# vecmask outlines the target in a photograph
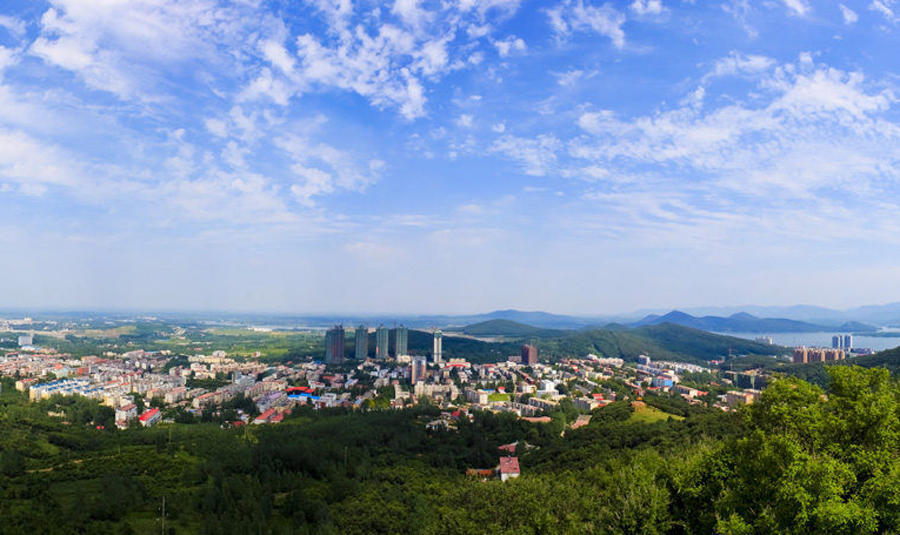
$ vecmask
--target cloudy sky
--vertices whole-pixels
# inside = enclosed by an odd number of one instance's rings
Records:
[[[0,289],[3,307],[247,310],[281,312],[472,312],[507,307],[596,314],[669,306],[809,303],[840,307],[900,299],[900,1],[748,0],[562,0],[461,0],[370,2],[363,0],[6,0],[0,4]]]

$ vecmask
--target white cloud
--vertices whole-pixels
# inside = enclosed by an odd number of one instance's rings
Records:
[[[300,203],[306,206],[313,206],[316,197],[340,190],[361,191],[376,181],[380,175],[385,164],[379,160],[360,161],[352,155],[325,143],[315,142],[301,136],[291,134],[275,139],[276,145],[288,154],[293,162],[290,168],[296,179],[290,189]]]
[[[783,0],[785,5],[788,9],[791,14],[796,15],[806,15],[810,10],[809,3],[805,0]]]
[[[473,116],[469,114],[462,114],[457,118],[456,123],[460,128],[471,128],[473,124]]]
[[[0,79],[2,79],[3,74],[4,70],[11,66],[15,65],[19,60],[19,54],[15,51],[6,47],[0,46]]]
[[[575,85],[578,81],[582,79],[584,75],[584,71],[576,69],[562,73],[556,74],[558,84],[562,86],[567,86],[567,87]]]
[[[747,35],[751,38],[755,39],[758,35],[758,31],[752,26],[747,21],[751,12],[751,8],[749,0],[730,0],[721,4],[721,8],[727,13],[731,15],[740,24]]]
[[[661,0],[636,0],[630,5],[630,9],[638,15],[660,15],[665,9]]]
[[[505,132],[506,128],[506,127],[505,123],[501,122],[497,123],[492,126],[492,131],[496,132],[497,133],[501,133]]]
[[[622,28],[626,19],[625,15],[608,3],[600,6],[594,6],[581,0],[566,0],[562,5],[547,10],[548,17],[552,28],[557,35],[563,37],[576,32],[593,32],[608,37],[617,48],[623,48],[625,44],[625,34]]]
[[[885,17],[890,23],[898,23],[898,18],[895,14],[893,7],[895,2],[894,0],[873,0],[869,6],[870,9],[879,13]]]
[[[49,64],[76,73],[89,88],[110,92],[122,99],[150,101],[158,100],[164,91],[165,80],[173,71],[175,65],[186,69],[190,64],[205,70],[216,65],[233,69],[238,57],[219,50],[238,48],[244,44],[251,32],[259,31],[257,8],[250,3],[239,3],[223,6],[211,0],[108,0],[101,2],[90,0],[50,0],[51,7],[44,12],[40,22],[40,34],[28,50]]]
[[[204,122],[206,127],[209,132],[219,137],[227,137],[228,133],[227,129],[227,125],[224,120],[216,119],[208,119]]]
[[[513,35],[511,35],[502,40],[495,40],[493,43],[497,50],[500,57],[504,58],[515,52],[521,52],[526,50],[526,45],[524,40]]]
[[[763,105],[730,104],[706,111],[687,103],[680,108],[625,120],[612,111],[594,111],[582,113],[578,120],[579,127],[592,136],[573,139],[569,144],[569,153],[577,161],[588,162],[610,171],[613,175],[634,173],[648,164],[655,164],[659,177],[692,175],[695,187],[737,192],[742,197],[777,197],[780,203],[814,199],[838,188],[854,188],[848,196],[867,196],[900,180],[900,167],[896,167],[896,147],[900,140],[900,127],[881,118],[898,100],[889,90],[874,91],[866,86],[862,75],[809,64],[802,70],[793,65],[781,65],[773,72],[759,71],[756,100],[766,98]],[[691,197],[691,186],[677,181],[668,185]]]
[[[766,56],[756,55],[745,55],[732,51],[729,55],[716,61],[712,69],[704,78],[716,76],[732,76],[740,74],[747,74],[754,75],[770,69],[775,65],[775,60]]]
[[[76,159],[58,147],[41,141],[21,132],[0,129],[0,176],[4,180],[19,184],[21,188],[31,193],[46,191],[47,186],[56,186],[79,187],[88,183],[87,174],[77,168]]]
[[[25,22],[13,17],[5,15],[0,15],[0,28],[4,28],[15,37],[19,38],[24,36],[26,32],[26,27]]]
[[[428,11],[420,7],[418,0],[396,0],[390,10],[406,24],[415,28],[420,28],[434,18],[434,13]]]
[[[858,21],[858,17],[857,13],[843,4],[840,4],[839,6],[845,24],[850,25],[854,24]]]
[[[397,109],[404,118],[411,120],[426,116],[428,86],[453,71],[480,64],[484,59],[484,51],[479,48],[486,42],[492,43],[502,57],[526,49],[524,41],[514,36],[498,40],[489,38],[494,29],[493,18],[507,16],[517,9],[518,1],[471,1],[435,4],[409,0],[395,0],[389,11],[396,19],[391,19],[379,10],[368,12],[347,1],[334,3],[321,0],[314,4],[329,22],[327,35],[302,34],[295,37],[278,34],[280,41],[270,39],[260,43],[263,59],[276,70],[262,69],[244,91],[245,99],[268,97],[283,106],[293,96],[315,91],[341,90],[356,93],[380,109]]]
[[[539,135],[534,139],[505,135],[494,142],[490,148],[490,152],[499,153],[520,163],[525,174],[533,176],[544,176],[555,166],[557,159],[557,153],[562,146],[560,142],[554,135]]]

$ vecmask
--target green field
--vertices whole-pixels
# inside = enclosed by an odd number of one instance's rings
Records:
[[[661,421],[665,421],[671,418],[675,420],[684,420],[684,417],[667,413],[651,406],[645,406],[641,407],[636,407],[628,420],[629,423],[635,423],[650,424]]]

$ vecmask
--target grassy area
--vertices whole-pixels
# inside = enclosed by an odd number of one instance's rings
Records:
[[[498,401],[509,401],[510,397],[510,395],[509,394],[501,393],[493,393],[488,396],[489,401],[493,402]]]
[[[651,406],[640,406],[635,407],[634,411],[627,421],[631,423],[654,423],[660,421],[664,421],[670,418],[677,420],[683,420],[684,417],[667,413]]]
[[[137,326],[133,325],[124,325],[119,327],[104,329],[87,329],[83,331],[73,333],[73,334],[90,338],[118,338],[124,335],[131,335],[137,333]]]

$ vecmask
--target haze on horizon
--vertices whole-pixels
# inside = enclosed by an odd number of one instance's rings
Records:
[[[813,304],[835,308],[900,301],[900,87],[900,4],[896,0],[825,2],[803,0],[700,2],[677,0],[590,1],[466,0],[451,2],[137,0],[11,0],[0,5],[0,241],[4,250],[0,287],[5,308],[269,311],[273,312],[472,313],[508,308],[586,315],[747,303],[770,305]]]

